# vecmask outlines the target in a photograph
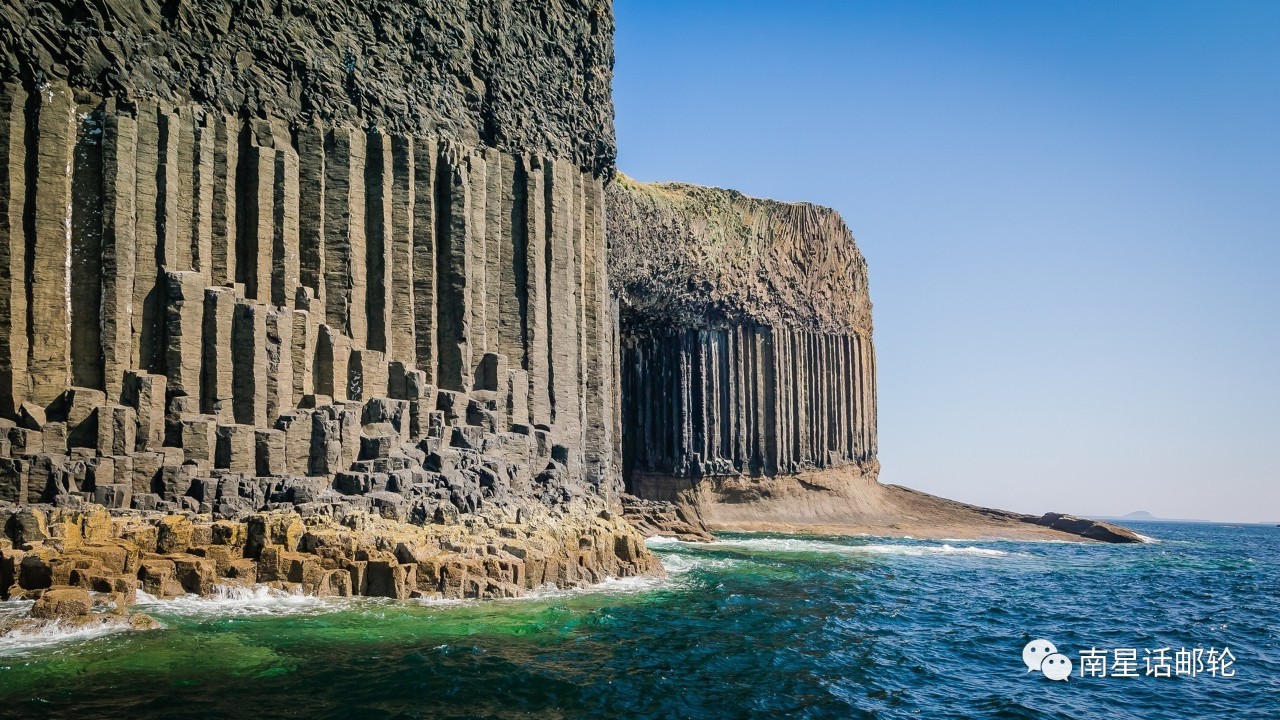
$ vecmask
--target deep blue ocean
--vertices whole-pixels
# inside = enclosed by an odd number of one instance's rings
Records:
[[[0,718],[579,718],[917,717],[1004,718],[1280,718],[1280,527],[1209,524],[1133,523],[1157,542],[1141,545],[954,541],[731,534],[708,546],[658,540],[652,544],[671,574],[665,581],[623,580],[584,592],[556,592],[517,601],[440,603],[320,600],[243,591],[213,600],[181,599],[142,607],[166,626],[160,631],[83,636],[55,633],[0,636]],[[1072,678],[1057,683],[1023,665],[1022,647],[1043,637],[1074,662]],[[1134,650],[1137,677],[1080,677],[1080,653],[1092,649],[1114,651]],[[1146,676],[1146,650],[1200,650],[1200,672]],[[1203,662],[1229,647],[1232,664]]]

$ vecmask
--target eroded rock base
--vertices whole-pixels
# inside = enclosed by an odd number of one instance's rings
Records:
[[[671,537],[690,542],[710,542],[714,539],[695,505],[679,501],[664,501],[644,499],[629,495],[623,495],[624,518],[646,537],[660,536]]]
[[[316,596],[412,598],[510,598],[547,586],[574,587],[598,583],[607,578],[663,574],[662,565],[644,545],[640,534],[602,504],[584,502],[553,510],[526,507],[514,512],[493,508],[444,524],[412,525],[357,511],[334,517],[303,517],[293,512],[260,513],[238,520],[215,520],[211,516],[132,511],[111,512],[96,506],[80,509],[29,506],[3,511],[5,535],[0,541],[0,595],[5,599],[34,599],[49,617],[84,616],[88,595],[122,609],[136,602],[139,590],[160,599],[188,594],[211,595],[217,586],[261,584]]]

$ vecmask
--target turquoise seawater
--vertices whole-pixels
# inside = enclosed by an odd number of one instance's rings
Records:
[[[516,601],[438,604],[321,600],[256,593],[211,600],[181,599],[144,608],[164,623],[165,630],[88,637],[8,635],[0,639],[0,718],[298,718],[855,717],[1088,718],[1280,717],[1280,527],[1152,523],[1137,527],[1158,542],[1136,546],[723,534],[713,545],[654,542],[671,575],[664,581],[618,581],[588,592],[557,593]],[[1145,676],[1144,651],[1229,647],[1234,676]],[[1058,683],[1025,668],[1021,649],[1037,637],[1051,640],[1076,666],[1071,679]],[[1091,648],[1136,650],[1138,677],[1080,677],[1080,652]]]

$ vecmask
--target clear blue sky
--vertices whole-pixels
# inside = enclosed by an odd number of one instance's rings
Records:
[[[869,261],[879,363],[881,479],[962,500],[1028,512],[1120,514],[1142,508],[1159,516],[1280,522],[1280,2],[1048,1],[889,2],[709,0],[617,0],[615,91],[620,169],[641,181],[676,180],[730,187],[758,196],[814,202],[840,210]]]

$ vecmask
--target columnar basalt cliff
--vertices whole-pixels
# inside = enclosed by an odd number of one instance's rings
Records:
[[[842,218],[831,209],[752,198],[733,191],[671,183],[641,184],[621,176],[606,189],[611,283],[619,302],[623,459],[628,515],[644,532],[702,539],[710,529],[805,531],[949,537],[968,536],[1065,538],[1069,536],[1120,542],[1139,540],[1123,528],[1052,513],[1037,517],[967,505],[877,482],[876,368],[866,264]]]
[[[875,364],[865,263],[840,215],[826,208],[749,198],[737,192],[677,184],[643,185],[622,177],[608,189],[612,282],[621,304],[622,381],[625,434],[624,463],[631,489],[644,496],[649,475],[686,477],[795,474],[806,470],[851,465],[874,477],[876,471]]]
[[[613,318],[606,270],[603,189],[613,170],[611,9],[608,3],[375,3],[182,3],[118,0],[89,4],[48,0],[6,4],[0,27],[0,386],[0,501],[12,506],[6,532],[12,552],[29,554],[60,535],[21,530],[51,511],[19,507],[43,503],[71,511],[92,502],[123,513],[188,513],[203,527],[218,519],[243,523],[262,511],[294,512],[313,528],[366,526],[365,516],[422,526],[466,524],[475,543],[435,543],[434,550],[522,565],[520,543],[493,544],[480,529],[533,522],[554,540],[529,556],[585,568],[544,578],[560,585],[661,570],[626,526],[609,520],[621,486]],[[413,592],[492,595],[528,588],[505,572],[500,590],[458,585],[439,573]],[[369,541],[386,562],[409,564],[422,539],[398,554],[386,534]],[[350,548],[323,556],[326,571],[373,559]],[[257,560],[261,543],[232,549]]]

